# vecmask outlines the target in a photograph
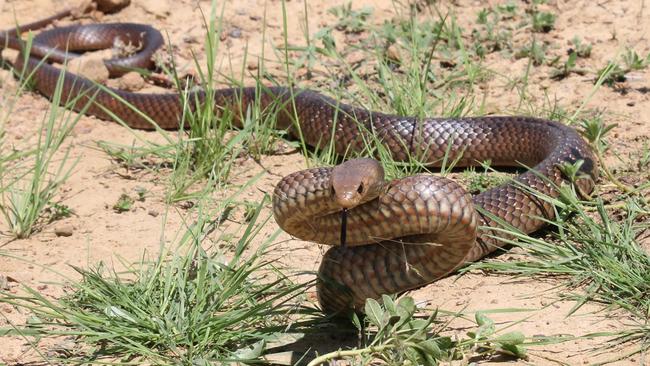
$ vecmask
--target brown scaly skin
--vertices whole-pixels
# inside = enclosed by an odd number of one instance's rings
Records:
[[[515,184],[508,183],[471,197],[455,182],[423,174],[386,183],[374,171],[371,178],[381,189],[368,189],[359,200],[362,204],[350,209],[347,233],[349,248],[334,247],[327,252],[320,268],[319,296],[323,309],[330,312],[361,308],[364,300],[421,286],[449,273],[465,262],[477,260],[501,246],[502,242],[488,236],[500,233],[475,230],[478,226],[497,227],[497,223],[477,213],[474,207],[478,206],[526,234],[540,229],[544,224],[540,217],[551,218],[554,210],[549,203],[537,199]],[[313,91],[271,87],[262,91],[258,101],[262,109],[279,109],[276,125],[314,146],[334,140],[337,153],[360,151],[371,138],[376,138],[390,150],[395,160],[407,161],[411,156],[437,167],[450,143],[452,160],[462,153],[458,166],[470,166],[489,159],[494,166],[533,166],[536,173],[526,171],[515,179],[517,183],[553,197],[559,195],[552,185],[561,185],[565,180],[557,165],[584,160],[580,171],[585,176],[576,183],[582,192],[592,192],[597,174],[597,166],[592,151],[576,131],[557,122],[528,117],[418,118],[384,114],[346,105]],[[14,64],[17,70],[32,73],[34,87],[48,98],[52,96],[61,70],[46,63],[39,65],[40,59],[54,49],[48,60],[62,61],[68,51],[110,47],[116,37],[127,43],[143,45],[140,52],[126,59],[106,60],[111,75],[120,75],[132,67],[147,68],[152,66],[151,56],[164,40],[158,31],[146,25],[128,24],[98,24],[60,28],[40,33],[34,40],[34,46],[25,64],[21,54]],[[333,179],[331,168],[317,168],[291,174],[278,183],[274,196],[274,214],[279,225],[287,232],[302,239],[333,245],[339,245],[340,209],[357,205],[331,188],[349,182]],[[77,99],[72,107],[77,110],[84,108],[92,96],[96,99],[85,113],[112,121],[112,114],[133,128],[153,129],[152,120],[161,128],[176,129],[184,110],[179,94],[141,94],[112,89],[114,94],[133,106],[139,113],[83,77],[66,72],[64,79],[62,102]],[[214,91],[215,114],[229,109],[237,116],[256,100],[256,88],[233,88]],[[0,45],[20,49],[21,43],[12,31],[0,32]],[[354,161],[339,169],[347,179],[368,179],[367,172],[347,173],[360,163]],[[66,10],[48,19],[24,26],[21,30],[38,28],[57,18],[71,14]],[[202,92],[190,93],[188,100],[204,103],[208,97]]]

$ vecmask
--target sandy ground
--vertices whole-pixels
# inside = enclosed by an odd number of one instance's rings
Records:
[[[98,140],[131,145],[135,135],[116,124],[90,117],[82,117],[71,138],[72,154],[79,162],[62,192],[61,201],[75,212],[73,216],[48,225],[26,240],[0,239],[0,248],[23,260],[0,257],[0,275],[8,279],[7,290],[15,292],[21,283],[35,287],[44,294],[55,298],[61,294],[60,287],[46,283],[61,279],[49,270],[75,276],[70,265],[85,266],[99,262],[115,263],[116,255],[135,261],[146,251],[156,253],[162,240],[170,243],[182,226],[183,208],[172,208],[165,216],[164,192],[166,181],[164,174],[128,171],[111,161],[108,156],[95,147]],[[532,310],[524,313],[496,314],[492,317],[500,324],[526,318],[512,328],[528,335],[584,334],[619,329],[629,319],[605,314],[599,306],[588,304],[571,317],[567,315],[574,303],[559,300],[556,292],[545,293],[559,282],[472,273],[461,277],[453,276],[413,292],[413,297],[429,306],[468,311],[509,308],[523,308]],[[591,58],[579,60],[579,67],[597,70],[628,45],[644,56],[650,51],[650,11],[643,1],[551,1],[545,6],[558,15],[555,29],[541,38],[554,44],[553,54],[562,55],[574,35],[594,44]],[[619,124],[611,139],[612,150],[607,159],[613,169],[624,170],[630,166],[643,145],[649,143],[650,70],[638,71],[624,85],[625,91],[602,87],[585,107],[605,111],[608,122]],[[243,56],[248,47],[248,61],[261,55],[263,18],[266,11],[267,35],[266,51],[283,43],[281,2],[277,0],[242,0],[226,2],[224,9],[224,28],[226,36],[223,41],[224,69],[240,70],[250,66]],[[190,68],[191,50],[201,58],[203,30],[200,9],[209,10],[210,1],[169,0],[158,2],[133,0],[133,4],[114,15],[105,15],[100,21],[126,21],[152,24],[168,36],[182,68]],[[256,185],[243,194],[242,200],[258,201],[264,193],[271,193],[275,183],[284,175],[307,166],[300,154],[285,156],[267,156],[258,163],[247,159],[235,172],[233,182],[242,182],[262,171],[266,172]],[[547,95],[563,106],[579,106],[592,89],[593,74],[583,76],[574,74],[561,82],[547,79],[549,68],[542,66],[531,71],[531,97],[538,102]],[[5,127],[8,146],[29,146],[49,106],[48,101],[37,93],[23,93]],[[531,349],[530,364],[585,364],[615,357],[612,353],[594,354],[591,350],[603,339],[575,341]],[[15,19],[26,22],[42,18],[65,6],[69,2],[52,0],[0,0],[0,28],[11,28]],[[278,252],[291,258],[291,268],[300,271],[316,271],[323,248],[296,240],[282,233]],[[515,107],[518,99],[516,92],[505,87],[502,79],[495,78],[482,85],[488,107],[503,113]],[[2,337],[0,360],[10,365],[39,359],[22,338]],[[303,45],[304,0],[287,1],[289,43]],[[460,25],[470,26],[481,8],[497,2],[460,0],[442,3],[455,13]],[[311,1],[307,3],[309,29],[313,31],[336,20],[326,9],[345,2],[338,1]],[[490,53],[484,64],[499,74],[522,75],[528,62]],[[354,9],[369,5],[374,8],[373,22],[379,23],[394,16],[394,3],[389,0],[353,1]],[[139,186],[150,192],[144,202],[137,202],[129,212],[117,213],[112,208],[122,193],[134,195]],[[9,322],[20,323],[25,316],[9,305],[1,305],[0,327],[6,327]],[[0,89],[2,96],[13,95],[16,86],[8,70],[0,70]],[[642,365],[650,363],[650,359],[636,355],[618,364]],[[55,229],[72,226],[72,236],[56,236]],[[278,228],[271,219],[262,235],[274,232]],[[278,64],[266,65],[281,78],[283,73]],[[470,324],[453,324],[460,335]],[[137,132],[146,139],[156,139],[155,133]]]

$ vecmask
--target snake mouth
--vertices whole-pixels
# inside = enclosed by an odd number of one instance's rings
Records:
[[[362,203],[364,197],[356,191],[351,191],[339,193],[338,192],[335,196],[336,203],[340,208],[344,210],[348,210],[357,206]]]

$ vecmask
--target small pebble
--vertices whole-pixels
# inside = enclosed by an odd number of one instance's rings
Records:
[[[258,62],[255,60],[248,60],[247,63],[247,69],[252,71],[253,70],[257,70],[258,68]]]
[[[56,227],[55,227],[54,231],[56,236],[63,237],[68,237],[72,235],[74,230],[72,226],[72,225],[67,224],[63,224]]]
[[[386,50],[386,57],[390,60],[394,62],[400,62],[401,60],[401,56],[398,48],[396,45],[392,44]]]
[[[148,214],[153,217],[157,217],[159,214],[159,212],[155,210],[150,210],[149,209]]]
[[[199,42],[196,36],[192,35],[187,35],[182,38],[182,40],[183,42],[189,44],[198,44]]]
[[[68,70],[74,73],[78,74],[98,83],[104,83],[109,77],[109,72],[104,63],[104,55],[100,52],[81,56],[68,61]]]
[[[100,2],[96,2],[97,6],[97,9],[104,12],[114,12],[129,5],[131,1],[129,0],[103,0]],[[88,1],[88,3],[92,3],[94,1]]]
[[[139,73],[135,72],[129,72],[122,76],[119,80],[119,85],[120,89],[130,91],[137,91],[142,89],[145,85],[145,81]]]
[[[541,306],[545,307],[549,305],[551,303],[548,301],[549,300],[544,299],[540,300],[540,302]]]
[[[235,27],[229,32],[229,36],[233,38],[240,38],[242,34],[242,30],[239,28]]]

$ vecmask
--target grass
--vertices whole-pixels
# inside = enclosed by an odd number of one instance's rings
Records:
[[[163,167],[170,168],[168,191],[165,201],[170,204],[199,199],[209,193],[203,190],[195,190],[202,180],[209,179],[225,186],[230,178],[231,171],[245,156],[259,159],[262,155],[275,151],[275,143],[285,132],[275,130],[275,116],[280,105],[270,105],[264,111],[259,103],[254,103],[248,110],[236,111],[217,107],[211,103],[202,103],[179,76],[176,72],[173,52],[169,56],[171,63],[166,71],[181,97],[185,112],[180,121],[181,128],[179,132],[170,132],[155,128],[165,143],[154,143],[144,140],[133,131],[137,143],[130,146],[125,146],[105,141],[99,142],[98,147],[125,166],[157,170]],[[204,44],[206,55],[205,63],[200,63],[198,57],[194,54],[194,61],[198,76],[198,83],[205,92],[205,100],[212,100],[218,87],[218,76],[225,73],[234,74],[234,70],[225,71],[220,69],[221,28],[223,13],[223,6],[220,11],[216,1],[213,1],[209,13],[202,18],[206,33]],[[242,85],[243,81],[228,77],[228,83],[233,86]],[[265,86],[259,81],[255,86],[258,95],[264,92]],[[259,60],[259,70],[264,70],[264,57]],[[117,122],[128,128],[127,123],[116,118]],[[238,133],[231,133],[235,126],[239,126]],[[240,70],[242,79],[244,75],[244,70]],[[155,121],[149,119],[151,124],[155,126]]]
[[[575,191],[568,186],[561,187],[563,194],[558,200],[538,194],[539,198],[553,203],[557,209],[557,218],[548,222],[552,233],[548,239],[526,235],[510,227],[500,230],[514,238],[507,243],[525,250],[518,259],[506,261],[489,261],[472,264],[466,270],[478,269],[525,276],[559,276],[564,279],[564,284],[569,291],[559,292],[560,297],[574,300],[576,304],[570,313],[574,312],[587,302],[598,302],[612,309],[625,309],[631,316],[632,324],[628,330],[606,334],[614,338],[609,344],[612,349],[623,344],[635,343],[638,347],[632,353],[645,353],[650,347],[650,328],[647,323],[650,309],[650,255],[640,247],[639,240],[650,228],[647,218],[650,214],[650,209],[643,198],[630,197],[617,204],[615,209],[608,208],[601,197],[589,202],[582,202]]]
[[[573,51],[564,62],[544,34],[555,30],[555,15],[537,10],[538,0],[523,10],[512,2],[479,11],[472,30],[461,24],[463,20],[430,4],[396,7],[394,17],[381,25],[371,22],[373,10],[348,4],[328,10],[337,20],[312,32],[304,22],[304,44],[289,44],[287,5],[283,3],[283,45],[273,50],[285,75],[271,76],[267,71],[265,49],[258,60],[255,86],[260,94],[266,85],[303,84],[324,89],[338,100],[380,111],[422,117],[480,115],[487,113],[486,98],[479,87],[498,77],[519,93],[518,105],[510,112],[558,119],[578,127],[595,149],[604,175],[596,198],[587,202],[569,187],[561,187],[563,196],[552,200],[557,209],[557,218],[549,222],[551,230],[542,236],[528,236],[509,228],[502,229],[516,238],[510,243],[523,249],[516,261],[488,260],[463,269],[505,273],[518,276],[559,276],[568,289],[564,296],[577,302],[574,311],[587,302],[599,302],[609,309],[625,310],[634,324],[619,331],[577,336],[606,338],[611,346],[637,345],[633,352],[647,352],[650,342],[648,285],[650,261],[638,242],[648,230],[648,183],[630,183],[623,179],[641,173],[650,160],[650,149],[646,145],[624,177],[604,164],[609,145],[606,141],[614,126],[584,107],[602,84],[615,86],[631,71],[647,68],[649,61],[631,49],[599,71],[577,68],[578,59],[589,57],[593,46],[574,38]],[[300,306],[307,284],[295,284],[266,257],[278,234],[262,235],[260,229],[269,222],[262,218],[266,203],[237,202],[232,196],[211,204],[212,192],[230,189],[236,164],[246,158],[257,160],[272,152],[286,133],[273,129],[278,105],[265,110],[257,103],[244,111],[215,110],[213,104],[198,105],[171,63],[167,71],[186,105],[182,132],[157,130],[157,144],[133,131],[134,144],[124,145],[104,140],[97,146],[129,169],[145,169],[165,177],[166,194],[158,198],[171,207],[188,201],[197,203],[182,216],[188,220],[172,247],[161,240],[161,255],[134,263],[123,260],[124,272],[100,263],[77,269],[77,278],[64,278],[67,294],[55,301],[26,286],[20,294],[0,291],[0,302],[28,311],[34,316],[28,324],[1,331],[24,337],[38,351],[40,338],[73,337],[77,345],[53,361],[69,364],[97,360],[108,363],[201,364],[242,361],[263,363],[273,340],[285,332],[307,333],[330,322],[312,309]],[[526,358],[528,348],[576,338],[560,337],[543,340],[499,327],[482,312],[474,313],[472,328],[456,339],[446,335],[451,320],[468,314],[453,314],[447,319],[439,308],[421,312],[410,297],[384,298],[382,303],[367,301],[365,318],[352,317],[359,343],[349,347],[305,356],[313,366],[342,358],[353,364],[366,364],[378,359],[387,364],[436,364],[469,356],[486,357],[497,355]],[[30,235],[49,211],[59,218],[70,210],[54,200],[75,165],[64,150],[63,142],[78,118],[53,106],[41,129],[43,137],[32,153],[0,157],[0,164],[28,166],[18,180],[2,175],[3,213],[11,219],[14,237]],[[594,89],[577,109],[567,111],[550,100],[535,101],[530,90],[532,74],[549,65],[556,68],[548,77],[567,78],[577,73],[595,78]],[[240,78],[224,77],[229,84],[242,85],[246,70],[223,70],[221,37],[224,10],[213,0],[209,13],[204,15],[206,63],[202,65],[195,56],[199,79],[208,96],[214,94],[222,75],[241,74]],[[408,162],[396,162],[378,140],[368,137],[364,151],[346,156],[377,154],[391,177],[400,177],[425,170],[420,157],[412,156]],[[461,174],[471,192],[479,192],[507,180],[509,176],[492,174],[489,161]],[[493,55],[530,59],[524,76],[499,76],[482,63]],[[299,140],[286,142],[303,153],[309,165],[332,165],[342,160],[328,144],[312,150]],[[242,209],[245,223],[237,232],[228,232],[223,225],[235,209]],[[136,199],[150,198],[147,192],[134,197],[126,195],[112,209],[127,212]],[[441,174],[454,177],[455,162],[446,155]],[[523,42],[512,37],[521,31],[530,36]],[[341,45],[341,34],[355,40]],[[305,80],[293,76],[305,68]],[[241,121],[240,129],[232,133],[234,122]],[[576,167],[564,167],[568,177]],[[53,159],[57,151],[65,158]]]
[[[301,312],[306,311],[294,302],[302,294],[305,284],[295,284],[275,268],[267,255],[279,231],[261,240],[259,232],[269,218],[259,217],[262,205],[258,205],[248,223],[235,235],[234,252],[229,254],[213,249],[226,239],[223,233],[215,238],[209,235],[220,228],[213,218],[227,205],[231,204],[234,196],[223,201],[221,205],[211,210],[201,206],[194,222],[188,223],[174,245],[168,246],[161,242],[161,252],[153,260],[143,259],[134,265],[122,260],[125,269],[120,272],[101,263],[86,269],[74,267],[81,280],[65,278],[66,294],[56,301],[46,298],[33,288],[23,287],[24,294],[16,295],[6,292],[1,293],[0,302],[27,310],[33,315],[26,327],[0,330],[0,334],[16,334],[26,337],[37,336],[34,345],[41,339],[62,336],[74,338],[79,347],[66,350],[67,355],[57,361],[66,363],[89,362],[114,362],[168,364],[187,364],[260,360],[268,342],[281,333],[292,330]]]
[[[6,159],[0,160],[0,211],[12,236],[19,239],[28,237],[43,224],[49,222],[43,220],[43,214],[48,211],[54,212],[49,221],[59,218],[62,206],[56,200],[60,189],[72,173],[77,161],[70,156],[70,147],[63,144],[81,116],[58,106],[61,101],[62,76],[59,81],[52,99],[53,103],[49,111],[43,120],[34,148],[26,148],[23,153],[14,153]],[[65,101],[64,105],[72,106],[76,100]],[[9,118],[12,107],[8,104],[8,112],[5,118]],[[22,83],[29,83],[29,74]],[[23,88],[19,88],[17,93],[21,92]]]

